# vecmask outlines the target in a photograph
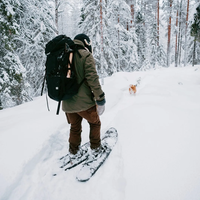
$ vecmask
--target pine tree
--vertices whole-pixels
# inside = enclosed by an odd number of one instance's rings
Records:
[[[74,36],[80,33],[80,31],[78,27],[78,23],[79,23],[81,18],[80,16],[81,14],[82,0],[72,0],[74,1],[59,0],[58,3],[59,7],[58,8],[58,30],[59,34],[64,34],[72,38],[74,38]]]
[[[110,75],[115,72],[120,71],[131,71],[137,69],[137,65],[136,42],[136,36],[134,27],[130,27],[127,31],[127,22],[131,20],[131,16],[130,9],[129,5],[123,0],[103,0],[98,2],[86,0],[83,7],[82,12],[82,21],[80,22],[80,26],[85,34],[90,34],[92,29],[92,33],[90,36],[92,39],[94,52],[94,56],[96,60],[97,67],[99,74]],[[102,19],[101,16],[101,3],[102,1]],[[102,27],[100,26],[102,22]]]
[[[34,0],[30,2],[29,0],[19,1],[8,0],[10,1],[1,0],[0,3],[0,38],[3,39],[0,46],[0,107],[4,108],[20,104],[31,99],[31,97],[39,95],[41,89],[41,85],[44,74],[44,67],[45,61],[44,46],[55,34],[55,26],[47,0],[39,0],[41,1]]]
[[[129,27],[129,30],[127,30],[127,22],[132,20],[131,19],[131,14],[129,5],[123,0],[109,0],[107,6],[107,13],[108,13],[105,17],[109,18],[108,19],[109,25],[109,30],[110,34],[108,35],[112,43],[110,49],[113,53],[114,51],[115,59],[112,61],[115,62],[117,67],[115,71],[131,71],[137,69],[137,56],[136,52],[137,48],[135,42],[136,36],[134,27]]]
[[[100,48],[101,50],[101,41],[100,22],[100,2],[97,0],[84,0],[83,3],[83,7],[81,10],[81,20],[79,24],[80,31],[83,33],[84,33],[89,36],[92,42],[94,57],[96,61],[96,63],[97,69],[99,73],[103,72],[103,69],[101,69],[101,62],[100,64],[101,56]]]
[[[20,28],[17,22],[17,20],[19,17],[15,10],[20,9],[20,4],[17,0],[16,2],[6,0],[2,0],[0,3],[0,36],[1,40],[0,53],[0,109],[2,109],[11,106],[18,105],[26,100],[26,93],[24,89],[24,84],[25,70],[20,61],[18,55],[15,54],[15,49],[16,51],[17,45],[13,41],[13,40],[17,34],[18,36]]]
[[[135,27],[136,34],[137,38],[136,37],[137,47],[138,63],[138,67],[139,69],[143,68],[144,64],[145,66],[146,56],[146,48],[147,44],[146,37],[146,32],[144,24],[145,23],[141,10],[136,12]]]
[[[187,9],[186,16],[185,31],[185,37],[184,52],[184,66],[186,66],[187,60],[187,55],[188,57],[187,53],[188,49],[187,45],[187,41],[188,37],[187,38],[188,30],[188,21],[189,11],[189,7],[190,5],[189,0],[187,0]]]
[[[185,20],[184,20],[186,17],[185,8],[184,10],[185,6],[185,1],[182,0],[178,1],[178,6],[177,4],[179,12],[178,16],[179,14],[178,21],[178,39],[177,43],[178,41],[177,48],[177,55],[174,55],[177,56],[177,61],[176,61],[176,57],[175,58],[175,62],[176,62],[178,63],[175,63],[175,66],[181,65],[182,59],[183,61],[182,57],[183,43],[183,37],[185,30]]]
[[[163,5],[162,9],[164,10],[162,18],[165,23],[167,23],[167,30],[166,28],[167,36],[167,66],[170,66],[174,61],[176,67],[180,61],[181,63],[181,54],[183,47],[183,37],[185,26],[185,20],[184,22],[185,16],[185,12],[184,7],[185,9],[185,4],[183,0],[176,0],[178,1],[172,0],[163,0]]]
[[[170,65],[170,61],[171,63],[170,59],[171,53],[171,26],[172,12],[172,0],[169,0],[169,13],[168,28],[168,35],[167,50],[167,64],[168,68]]]
[[[182,45],[183,43],[182,38],[183,40],[183,35],[185,31],[185,20],[184,20],[186,16],[185,9],[185,1],[181,0],[177,0],[174,5],[176,12],[176,19],[174,32],[176,40],[175,41],[175,52],[174,56],[175,66],[176,67],[181,64],[182,51],[183,47]]]
[[[198,62],[196,58],[198,57],[197,54],[199,47],[198,43],[199,42],[195,41],[195,37],[192,37],[191,34],[192,22],[194,19],[194,15],[191,14],[194,13],[198,4],[193,4],[187,0],[187,6],[185,8],[186,12],[187,11],[185,20],[185,27],[184,33],[186,33],[185,37],[184,46],[183,45],[184,51],[184,65],[189,64],[193,64],[193,65]],[[187,23],[186,23],[187,21],[189,22]],[[187,15],[188,12],[188,16]],[[189,9],[186,9],[187,8]],[[188,20],[187,19],[188,17]]]
[[[24,0],[21,6],[21,12],[19,12],[20,18],[18,22],[19,26],[20,26],[20,30],[19,34],[15,38],[15,40],[18,45],[16,52],[18,54],[22,64],[26,70],[26,79],[27,87],[26,89],[29,93],[30,98],[36,96],[40,95],[41,85],[43,80],[45,65],[45,61],[46,57],[44,53],[45,44],[56,35],[56,31],[54,19],[53,12],[51,12],[50,7],[47,0],[42,0],[40,1],[36,0],[32,0],[31,2],[28,0]]]
[[[155,1],[146,1],[145,3],[145,7],[143,13],[147,13],[144,16],[145,23],[144,24],[146,32],[146,38],[148,50],[146,53],[145,58],[146,56],[145,65],[144,63],[145,68],[153,68],[159,64],[160,65],[164,67],[166,66],[166,54],[163,48],[163,46],[161,42],[159,42],[159,26],[161,23],[159,20],[159,4],[157,0],[153,0]]]
[[[194,21],[192,25],[191,24],[191,29],[190,33],[193,38],[194,36],[193,45],[193,50],[192,63],[193,67],[196,63],[197,65],[197,56],[195,56],[200,54],[197,54],[197,50],[199,53],[199,48],[198,48],[200,44],[199,45],[200,39],[200,4],[196,9],[196,13],[194,15]]]

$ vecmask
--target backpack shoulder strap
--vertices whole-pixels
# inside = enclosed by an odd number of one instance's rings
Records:
[[[69,55],[69,61],[67,65],[68,65],[67,68],[68,68],[67,71],[67,78],[70,78],[71,76],[71,70],[73,67],[73,52],[70,52]]]
[[[74,54],[76,51],[81,59],[82,56],[78,50],[81,49],[85,49],[83,46],[77,45],[76,46],[74,49]],[[75,76],[77,76],[76,67],[75,69],[74,60],[74,55],[72,58],[71,66],[74,72],[75,72]],[[83,80],[79,83],[79,87],[83,84],[86,79],[87,78],[83,78]]]

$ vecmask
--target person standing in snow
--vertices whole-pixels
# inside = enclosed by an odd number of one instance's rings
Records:
[[[105,95],[101,87],[95,66],[95,62],[92,53],[92,49],[91,42],[88,36],[84,34],[77,34],[74,39],[74,43],[78,45],[84,47],[78,50],[81,56],[81,58],[76,52],[74,55],[74,63],[77,75],[77,79],[79,83],[84,79],[86,79],[80,87],[78,93],[71,98],[62,102],[62,109],[65,113],[68,121],[71,125],[70,129],[69,144],[69,152],[73,155],[77,155],[82,150],[80,149],[81,139],[82,125],[81,125],[83,118],[87,120],[90,126],[90,136],[89,134],[90,142],[90,146],[92,151],[97,152],[101,149],[101,143],[100,134],[101,122],[99,116],[104,113],[105,107]]]

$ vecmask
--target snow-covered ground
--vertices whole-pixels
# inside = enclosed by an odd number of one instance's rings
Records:
[[[45,95],[22,105],[0,111],[0,200],[77,200],[81,199],[88,200],[181,200],[200,200],[200,66],[191,67],[159,69],[144,72],[118,73],[109,78],[105,78],[103,88],[106,94],[106,112],[101,116],[102,126],[102,135],[110,127],[115,127],[119,134],[119,139],[109,158],[89,182],[83,183],[78,182],[75,178],[80,166],[66,172],[59,168],[58,159],[67,153],[68,147],[69,126],[66,121],[64,114],[61,110],[59,117],[55,114],[57,106],[56,102],[49,100],[51,112],[47,112]],[[88,141],[89,126],[84,120],[82,137],[83,143]],[[131,96],[128,92],[129,84],[137,84],[137,94]],[[55,172],[58,176],[52,176]]]

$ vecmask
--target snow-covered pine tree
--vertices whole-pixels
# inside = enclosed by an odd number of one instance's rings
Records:
[[[106,11],[107,1],[103,0],[101,2],[97,0],[83,0],[83,6],[81,16],[82,18],[80,24],[79,22],[80,31],[88,35],[92,41],[93,50],[93,54],[96,62],[97,70],[100,76],[102,76],[111,75],[116,68],[115,57],[112,47],[113,46],[112,41],[109,34],[111,34],[110,28],[109,26],[110,24],[107,17],[105,17],[106,13]],[[102,11],[103,15],[102,18],[103,34],[101,34],[101,26],[100,9],[102,5]],[[103,46],[101,46],[101,37],[103,37]],[[103,49],[103,51],[101,54],[101,49]],[[102,54],[102,59],[101,57]]]
[[[129,18],[126,20],[128,21],[123,24],[126,25],[127,33],[126,31],[126,36],[128,39],[128,43],[126,46],[126,51],[125,49],[126,55],[126,61],[124,62],[128,63],[127,67],[124,69],[127,71],[131,71],[138,70],[138,62],[137,45],[137,37],[135,29],[135,18],[136,4],[136,0],[126,0],[127,5],[129,6],[130,11]],[[128,11],[127,12],[128,14]]]
[[[198,49],[198,47],[197,42],[195,45],[194,39],[191,35],[191,30],[192,26],[191,26],[194,19],[194,14],[199,3],[195,3],[194,1],[190,1],[188,4],[188,0],[186,2],[185,11],[187,11],[186,14],[184,26],[184,34],[183,41],[184,39],[183,45],[184,53],[184,57],[183,62],[184,60],[184,66],[188,64],[192,64],[194,60],[193,59],[195,53],[194,49],[196,48],[195,46],[196,44]],[[187,23],[187,19],[188,17],[188,22]],[[187,7],[188,9],[186,9]],[[188,16],[187,15],[188,12]],[[189,5],[189,8],[188,7]]]
[[[173,62],[178,63],[178,61],[180,58],[182,47],[183,30],[185,26],[184,25],[184,18],[185,14],[184,10],[182,10],[184,7],[184,3],[182,3],[182,0],[173,1],[171,0],[163,0],[163,7],[162,5],[163,13],[162,18],[164,23],[166,24],[167,40],[167,66],[170,66]]]
[[[13,41],[13,40],[17,34],[18,36],[20,28],[17,21],[19,18],[17,11],[20,7],[20,3],[18,1],[4,0],[0,0],[0,36],[1,40],[0,45],[0,109],[6,108],[12,106],[18,105],[27,100],[26,96],[26,92],[24,89],[25,68],[22,65],[19,58],[15,53],[18,46]]]
[[[104,71],[103,66],[101,69],[101,62],[100,64],[101,56],[101,51],[100,53],[101,45],[101,41],[100,22],[100,2],[97,0],[83,0],[83,6],[81,10],[81,20],[79,24],[80,32],[84,33],[89,36],[92,42],[93,52],[96,63],[98,73],[100,73]],[[107,67],[103,65],[105,69]],[[105,63],[105,59],[104,62],[102,63]]]
[[[21,4],[20,9],[18,14],[20,17],[18,21],[19,27],[20,27],[19,34],[15,36],[14,40],[18,46],[16,52],[20,59],[22,64],[26,69],[26,80],[27,86],[26,90],[28,91],[30,97],[38,96],[40,94],[42,82],[44,77],[45,61],[46,57],[44,53],[45,44],[56,35],[56,31],[53,12],[50,8],[51,8],[47,0],[39,0],[41,1],[35,0],[30,1],[28,0],[24,0]]]
[[[137,48],[134,42],[136,38],[135,31],[134,27],[130,27],[127,31],[127,22],[131,21],[131,13],[130,6],[123,0],[109,0],[107,6],[107,12],[109,15],[108,19],[109,23],[109,30],[110,32],[109,37],[112,42],[111,50],[114,52],[116,60],[117,70],[118,71],[131,71],[135,69],[137,69],[137,53],[136,55]]]
[[[128,38],[128,41],[124,44],[127,44],[123,47],[127,49],[123,49],[124,53],[124,58],[123,62],[125,63],[124,66],[124,70],[127,71],[134,71],[139,69],[138,64],[137,46],[137,41],[136,43],[137,38],[135,28],[134,26],[133,26],[129,28],[129,29],[126,33],[126,38]]]
[[[142,16],[142,11],[140,6],[140,10],[139,8],[136,13],[135,25],[135,29],[137,38],[136,37],[137,47],[138,63],[138,69],[142,69],[144,66],[146,58],[146,50],[147,44],[146,37],[145,22],[143,14]]]
[[[200,59],[198,55],[200,55],[200,4],[196,9],[196,13],[194,15],[194,20],[191,26],[191,30],[190,32],[191,36],[195,39],[193,39],[193,49],[192,59],[192,63],[193,67],[194,65],[199,63],[200,61]]]
[[[84,5],[82,9],[82,19],[80,23],[80,27],[83,33],[87,34],[92,39],[94,54],[96,61],[98,73],[103,76],[110,75],[115,72],[123,70],[130,71],[136,68],[137,59],[135,42],[134,34],[133,29],[128,31],[126,26],[131,17],[130,14],[130,8],[124,0],[105,0],[99,1],[83,0]],[[103,14],[102,19],[100,15],[101,4],[102,2],[102,8]],[[101,20],[103,27],[103,34],[101,34]],[[103,48],[101,45],[102,40],[103,42]],[[101,53],[101,49],[103,49],[103,53]],[[101,54],[102,56],[102,64],[101,61]],[[103,41],[101,38],[103,36]]]
[[[184,7],[185,9],[185,1],[183,0],[177,0],[175,7],[177,10],[178,8],[178,27],[176,27],[175,32],[176,35],[177,33],[177,53],[175,49],[175,65],[176,67],[182,63],[183,59],[184,56],[182,56],[183,48],[183,38],[185,30],[185,21],[186,15]],[[176,49],[176,46],[175,47]]]
[[[191,26],[191,35],[196,38],[197,41],[200,42],[200,3],[196,9],[196,13],[194,15],[194,20],[192,25]]]
[[[158,14],[158,10],[157,6],[159,5],[157,1],[158,0],[154,0],[150,1],[143,2],[145,3],[144,12],[143,10],[144,16],[144,24],[146,32],[147,37],[146,42],[147,40],[147,46],[148,51],[146,51],[145,60],[145,65],[144,63],[145,68],[153,68],[157,65],[166,66],[166,55],[164,51],[163,46],[161,42],[159,42],[159,28],[156,26],[158,26],[162,23],[159,20]]]
[[[186,15],[185,30],[185,34],[184,49],[184,65],[185,67],[187,63],[188,51],[188,45],[187,47],[188,43],[188,27],[189,21],[188,23],[189,11],[190,2],[191,1],[187,0],[187,5],[186,10],[187,8]]]
[[[180,29],[179,26],[180,14],[179,16],[180,11],[179,11],[180,9],[179,0],[177,0],[176,9],[175,7],[176,11],[176,17],[175,32],[175,38],[176,36],[175,43],[175,60],[174,58],[175,62],[175,67],[177,67],[178,63],[178,48],[179,50],[178,46],[179,32]]]
[[[0,49],[0,54],[1,58],[0,65],[0,108],[4,108],[20,104],[31,99],[32,96],[37,96],[41,89],[41,85],[44,74],[45,55],[44,50],[45,45],[55,34],[55,28],[54,19],[51,14],[52,13],[49,7],[49,1],[45,0],[32,0],[31,2],[28,0],[20,1],[2,0],[0,3],[0,36],[1,40]]]
[[[59,7],[58,8],[58,30],[59,34],[64,34],[72,38],[74,38],[74,36],[80,33],[78,26],[79,21],[80,23],[80,19],[82,4],[82,0],[72,0],[74,1],[59,0],[58,3]]]

